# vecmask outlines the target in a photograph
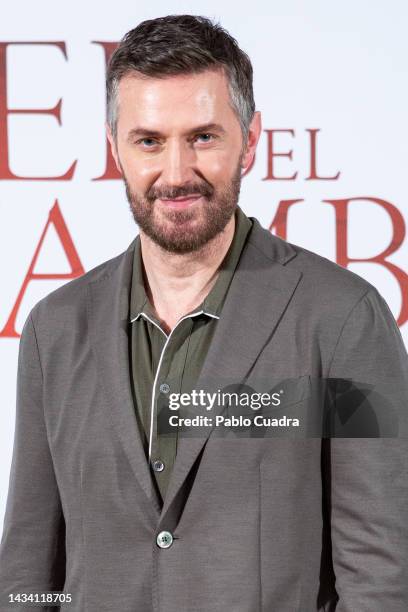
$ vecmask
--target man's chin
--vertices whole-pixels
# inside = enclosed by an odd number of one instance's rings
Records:
[[[207,241],[206,239],[203,240],[201,236],[194,235],[190,232],[177,233],[177,235],[164,232],[160,234],[150,234],[150,237],[156,244],[169,253],[178,254],[186,254],[195,252],[202,248]]]
[[[180,222],[180,223],[175,222],[170,225],[162,226],[159,230],[155,232],[156,240],[162,244],[168,250],[174,252],[190,252],[196,250],[198,246],[202,246],[207,240],[207,228],[200,224],[186,221],[185,223]]]
[[[206,224],[205,220],[199,218],[191,219],[185,219],[183,213],[175,215],[173,219],[160,220],[154,227],[145,228],[145,233],[157,244],[169,252],[176,253],[191,253],[196,251],[203,247],[208,241],[212,237]]]

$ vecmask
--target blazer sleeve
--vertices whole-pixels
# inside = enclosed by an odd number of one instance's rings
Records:
[[[42,398],[43,380],[39,352],[31,312],[24,325],[19,346],[17,378],[17,395],[14,442],[3,531],[0,547],[0,608],[2,612],[21,612],[28,610],[27,603],[9,603],[9,595],[20,593],[38,593],[55,590],[62,592],[65,578],[65,524],[46,431]],[[59,606],[48,605],[32,608],[49,612],[59,610]]]
[[[357,386],[371,388],[376,410],[382,410],[383,423],[392,417],[394,434],[390,437],[380,426],[378,437],[334,437],[323,441],[329,468],[324,472],[325,484],[328,490],[333,567],[338,598],[336,612],[406,612],[408,608],[408,437],[407,433],[408,397],[408,357],[399,328],[386,302],[376,289],[372,287],[355,305],[345,322],[334,352],[329,371],[329,377],[357,381]]]

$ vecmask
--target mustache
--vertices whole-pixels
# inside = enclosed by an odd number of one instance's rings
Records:
[[[146,199],[151,203],[156,199],[166,198],[171,199],[193,195],[200,194],[200,195],[208,198],[212,197],[214,190],[212,186],[208,184],[191,184],[187,185],[166,187],[161,187],[160,189],[154,188],[149,189],[145,196]]]

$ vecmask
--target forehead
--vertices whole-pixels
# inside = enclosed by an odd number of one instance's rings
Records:
[[[164,127],[161,123],[165,122],[166,126],[173,125],[185,125],[190,121],[201,123],[234,120],[235,115],[230,105],[230,98],[227,78],[223,70],[207,70],[198,74],[176,75],[159,78],[146,77],[135,72],[126,75],[120,80],[118,90],[118,118],[119,122],[126,125],[143,122],[143,126],[159,129]]]

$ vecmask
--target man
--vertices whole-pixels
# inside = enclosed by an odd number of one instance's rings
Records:
[[[238,207],[241,173],[252,163],[261,131],[261,118],[253,103],[251,62],[227,32],[204,17],[177,15],[146,21],[127,34],[111,58],[107,75],[108,133],[114,159],[124,179],[129,205],[140,232],[125,252],[48,295],[33,308],[25,324],[20,342],[15,443],[0,558],[1,610],[26,610],[27,603],[9,603],[10,594],[61,591],[73,600],[46,608],[86,612],[238,612],[273,611],[404,612],[408,606],[407,545],[408,462],[407,435],[408,359],[398,327],[385,301],[371,284],[326,259],[272,235]],[[269,385],[275,405],[265,406],[264,414],[291,425],[255,427],[230,425],[241,411],[205,400],[229,389],[263,390]],[[194,430],[194,417],[213,417]],[[194,407],[187,398],[202,398]]]

